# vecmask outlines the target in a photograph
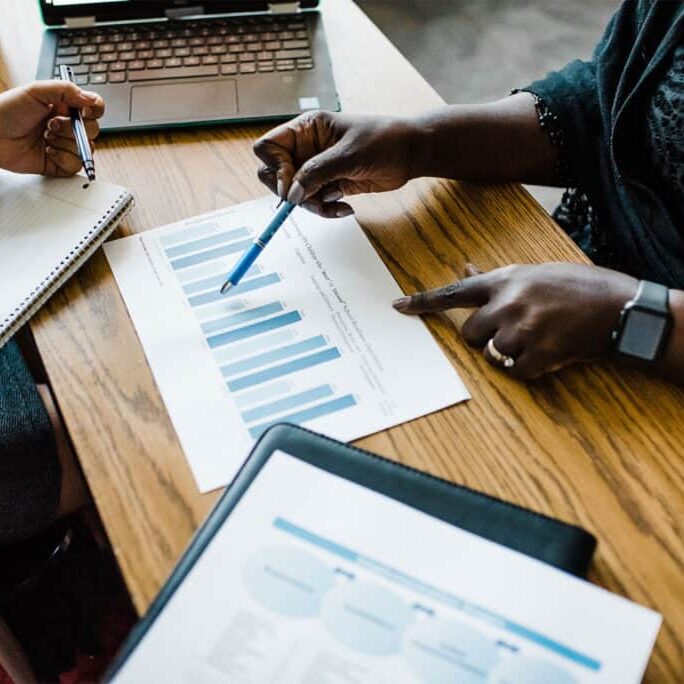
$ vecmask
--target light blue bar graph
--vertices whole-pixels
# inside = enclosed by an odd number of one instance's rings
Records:
[[[170,261],[171,266],[175,270],[179,270],[191,266],[209,261],[234,253],[240,252],[246,249],[253,242],[248,239],[230,243],[225,245],[193,254]]]
[[[282,304],[278,302],[268,304],[243,311],[204,323],[201,327],[204,334],[210,334],[238,324],[243,323],[277,313],[283,310]]]
[[[249,237],[250,231],[246,228],[238,228],[233,230],[225,231],[185,243],[170,247],[165,250],[167,257],[170,259],[190,254],[195,252],[227,243],[242,238]]]
[[[186,294],[191,295],[211,289],[217,289],[221,287],[225,281],[228,272],[221,272],[218,274],[198,281],[190,282],[182,287]],[[254,264],[247,272],[245,277],[252,277],[259,274],[261,272],[261,268],[259,264]]]
[[[305,340],[260,354],[226,365],[221,368],[222,373],[225,378],[285,359],[325,346],[327,342],[324,336],[316,336]]]
[[[162,246],[166,247],[215,233],[219,228],[217,223],[213,221],[209,221],[185,228],[163,236],[158,239]]]
[[[208,338],[209,347],[213,349],[240,340],[295,323],[301,320],[300,314],[296,311],[294,311],[246,326],[238,328],[218,334]]]
[[[274,399],[289,392],[292,388],[291,384],[286,381],[279,381],[267,385],[261,386],[252,390],[240,393],[235,396],[235,402],[241,408],[249,407],[260,402]]]
[[[225,295],[221,294],[218,288],[212,291],[206,293],[193,296],[188,299],[190,305],[194,307],[222,300],[222,299],[238,295],[274,284],[280,281],[280,277],[275,273],[269,274],[241,282],[230,290]]]
[[[308,408],[250,428],[250,433],[253,438],[257,438],[269,427],[279,422],[288,422],[298,424],[317,418],[354,406],[357,403],[352,395],[345,395],[345,396]]]
[[[248,375],[237,378],[228,382],[228,388],[232,391],[236,391],[259,384],[323,363],[336,359],[340,357],[340,351],[336,348],[330,348],[302,358],[295,359],[284,364],[279,365]]]
[[[265,404],[256,407],[243,412],[242,416],[245,422],[252,422],[311,402],[328,397],[333,395],[333,388],[329,385],[323,385],[318,387],[311,389]]]
[[[214,351],[214,356],[217,362],[221,365],[232,360],[253,355],[255,352],[276,347],[297,338],[296,330],[289,328],[285,328],[273,333],[254,338],[250,338],[243,342],[229,345]]]

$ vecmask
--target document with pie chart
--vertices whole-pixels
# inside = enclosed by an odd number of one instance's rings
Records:
[[[567,573],[459,529],[408,506],[281,452],[273,453],[117,675],[116,682],[260,683],[265,682],[354,684],[367,682],[488,684],[634,684],[640,682],[660,624],[659,615]]]

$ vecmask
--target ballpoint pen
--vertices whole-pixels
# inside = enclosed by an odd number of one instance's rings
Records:
[[[91,148],[86,131],[81,111],[75,107],[69,107],[69,114],[80,158],[85,172],[90,182],[95,181],[95,168]],[[59,69],[61,80],[74,82],[72,67],[65,65],[60,65]]]
[[[278,205],[278,210],[273,218],[258,238],[255,238],[252,244],[248,247],[227,277],[219,292],[223,294],[238,283],[249,269],[274,235],[297,205],[286,201],[282,200]]]

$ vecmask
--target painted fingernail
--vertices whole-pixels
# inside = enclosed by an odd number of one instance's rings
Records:
[[[300,204],[304,197],[304,189],[302,185],[298,181],[294,181],[290,189],[287,197],[288,201],[294,204]]]
[[[353,210],[349,207],[342,207],[336,210],[336,217],[341,218],[349,216],[353,214]]]
[[[322,198],[326,202],[332,202],[339,201],[343,196],[342,192],[338,189],[332,189],[325,193]]]
[[[399,311],[403,311],[407,309],[410,301],[410,297],[403,297],[397,299],[393,301],[392,305],[395,309]]]

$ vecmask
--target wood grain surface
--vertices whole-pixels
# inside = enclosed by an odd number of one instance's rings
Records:
[[[587,528],[600,539],[590,580],[662,613],[665,619],[645,681],[674,682],[684,678],[684,461],[684,395],[680,389],[636,372],[595,365],[567,369],[556,376],[525,385],[511,380],[462,343],[457,332],[466,312],[428,317],[425,321],[473,394],[473,400],[358,441],[359,445],[399,461]],[[81,463],[137,610],[144,612],[218,494],[199,494],[102,251],[49,302],[31,326]],[[367,234],[405,292],[441,285],[460,276],[466,260],[488,268],[510,263],[586,260],[523,189],[515,185],[491,187],[422,179],[395,193],[358,198],[352,202]],[[250,146],[263,128],[226,126],[106,137],[97,145],[98,176],[133,188],[138,204],[118,234],[132,233],[263,195]],[[322,8],[344,110],[407,114],[441,104],[437,95],[350,0],[326,0]],[[0,55],[17,64],[0,74],[20,74],[38,46],[13,44]],[[28,25],[37,21],[34,8],[21,0],[0,0]],[[8,31],[0,26],[0,42]]]

